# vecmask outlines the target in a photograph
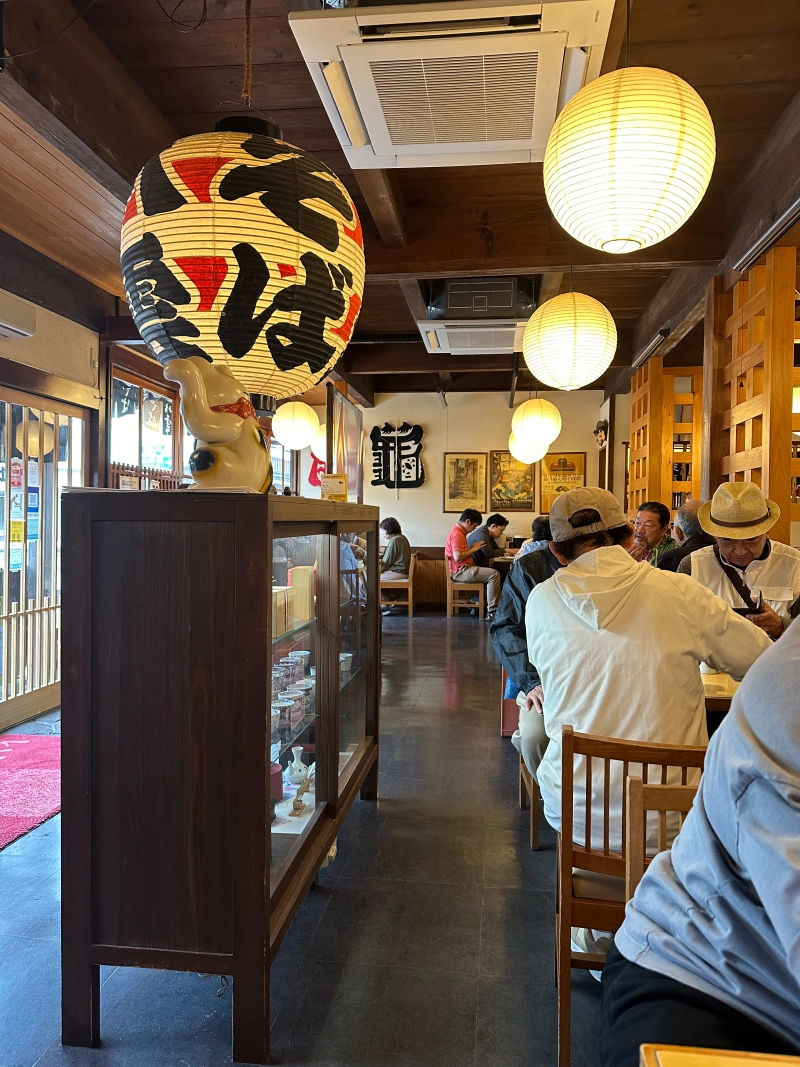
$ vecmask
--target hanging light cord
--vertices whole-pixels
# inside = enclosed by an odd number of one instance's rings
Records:
[[[158,6],[164,15],[166,16],[173,28],[183,33],[193,32],[199,29],[206,23],[208,6],[208,0],[203,0],[201,13],[196,22],[194,23],[183,22],[174,16],[186,0],[179,0],[170,12],[165,8],[161,0],[157,0]]]
[[[252,52],[251,29],[251,4],[252,0],[245,0],[245,66],[243,83],[241,95],[248,108],[251,106],[252,92]]]
[[[9,59],[13,60],[34,54],[51,45],[61,38],[66,31],[79,19],[83,17],[96,2],[96,0],[89,0],[89,2],[74,15],[56,35],[43,44],[31,49],[12,55],[0,55],[0,62],[4,59]]]
[[[627,69],[630,65],[630,24],[631,0],[626,0],[626,24],[625,57],[625,66]]]

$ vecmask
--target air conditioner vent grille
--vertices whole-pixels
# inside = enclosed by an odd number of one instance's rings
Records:
[[[538,52],[382,61],[373,61],[369,64],[391,141],[394,145],[447,144],[529,139],[532,135],[538,66]]]
[[[516,326],[512,324],[507,327],[491,327],[485,328],[471,327],[447,327],[446,332],[451,354],[490,353],[510,353],[515,352]]]

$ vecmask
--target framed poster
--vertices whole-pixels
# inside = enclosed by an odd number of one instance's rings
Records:
[[[444,457],[444,491],[443,512],[448,513],[460,513],[469,508],[473,508],[483,513],[486,509],[486,464],[487,458],[485,453],[453,453],[445,452]]]
[[[506,450],[490,452],[490,475],[489,479],[490,495],[489,510],[500,512],[532,512],[534,508],[534,481],[535,464],[525,464],[518,461]]]
[[[586,453],[568,452],[570,453],[548,453],[541,461],[541,500],[540,513],[545,514],[549,513],[554,499],[560,494],[576,488],[585,486],[585,467]]]

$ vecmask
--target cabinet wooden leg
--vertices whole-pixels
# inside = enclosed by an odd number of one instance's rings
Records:
[[[95,1048],[100,1047],[100,1025],[99,1021],[100,995],[99,966],[89,964],[77,966],[70,962],[62,960],[63,975],[62,980],[62,1044],[68,1046]]]
[[[377,801],[378,797],[378,758],[376,758],[366,776],[360,791],[360,798],[363,800]]]
[[[265,969],[263,975],[248,975],[249,981],[243,978],[233,980],[233,1042],[232,1057],[234,1062],[242,1063],[267,1064],[269,1057],[269,1025],[270,1021],[269,992],[269,960],[265,957]]]

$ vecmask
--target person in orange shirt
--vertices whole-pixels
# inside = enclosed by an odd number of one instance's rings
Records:
[[[445,555],[448,561],[451,580],[456,582],[479,583],[486,585],[487,603],[487,619],[493,619],[499,601],[501,585],[499,572],[489,567],[480,567],[470,564],[472,557],[484,546],[480,543],[469,548],[466,536],[479,527],[482,521],[481,513],[474,509],[466,509],[462,514],[446,539],[445,548]]]

